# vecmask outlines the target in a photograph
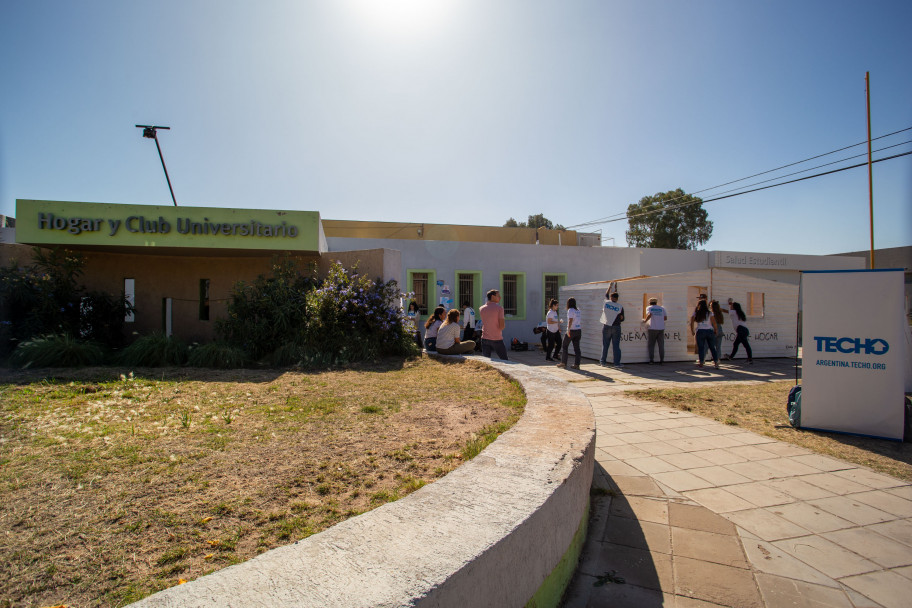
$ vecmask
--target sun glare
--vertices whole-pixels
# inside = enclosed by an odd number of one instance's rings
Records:
[[[345,4],[353,15],[364,27],[382,34],[389,34],[397,36],[407,36],[425,34],[432,30],[437,30],[446,22],[456,4],[455,0],[346,0]]]

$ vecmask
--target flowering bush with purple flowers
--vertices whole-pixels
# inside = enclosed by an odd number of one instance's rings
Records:
[[[261,276],[251,284],[238,283],[231,295],[228,305],[228,318],[218,322],[217,329],[220,340],[227,345],[240,347],[253,359],[276,365],[301,364],[308,367],[322,367],[372,359],[389,355],[409,356],[417,352],[413,339],[405,328],[405,317],[399,306],[399,291],[395,281],[374,281],[336,263],[332,265],[327,276],[321,280],[314,279],[315,269],[311,266],[307,276],[300,273],[294,262],[285,260],[274,262],[272,277]]]

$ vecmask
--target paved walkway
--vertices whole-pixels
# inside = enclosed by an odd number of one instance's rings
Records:
[[[811,607],[912,607],[912,485],[871,470],[682,411],[630,398],[624,391],[641,387],[698,386],[713,382],[795,380],[794,360],[760,360],[755,365],[723,364],[722,370],[698,369],[691,363],[632,364],[621,369],[603,368],[586,359],[580,371],[553,368],[553,373],[574,384],[588,396],[595,412],[598,430],[594,485],[603,489],[604,496],[594,497],[588,537],[578,570],[565,598],[564,608],[597,607]],[[534,366],[546,366],[541,352],[510,353],[511,359]]]

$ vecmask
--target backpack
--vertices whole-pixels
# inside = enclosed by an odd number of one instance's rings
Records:
[[[800,428],[801,410],[801,385],[796,385],[790,389],[787,402],[787,413],[790,425],[795,428]]]

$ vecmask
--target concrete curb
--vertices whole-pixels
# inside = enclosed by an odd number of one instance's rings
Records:
[[[340,523],[326,531],[191,582],[159,592],[131,605],[138,608],[165,607],[356,607],[429,606],[439,607],[526,606],[569,550],[587,510],[594,463],[595,423],[592,406],[580,391],[542,371],[519,364],[467,357],[488,364],[522,385],[527,397],[525,412],[516,425],[468,463],[406,497]],[[440,357],[458,361],[464,357]]]

